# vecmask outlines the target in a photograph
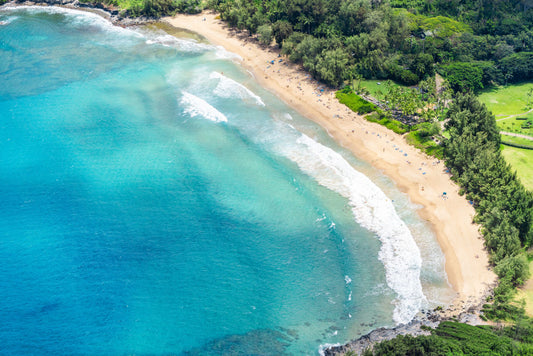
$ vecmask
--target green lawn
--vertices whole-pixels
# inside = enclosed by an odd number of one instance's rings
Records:
[[[387,92],[386,85],[385,87],[386,80],[367,80],[363,79],[359,85],[357,80],[353,81],[356,86],[360,85],[362,87],[360,88],[365,88],[369,92],[372,97],[379,99],[383,99],[383,95]],[[403,86],[393,82],[392,82],[393,87],[394,86]],[[381,94],[378,93],[381,92]]]
[[[521,145],[533,148],[533,140],[531,140],[524,138],[506,135],[501,135],[502,142],[508,142],[512,144],[519,145]]]
[[[518,176],[525,187],[533,192],[533,150],[521,149],[513,147],[507,146],[503,146],[502,154],[503,154],[506,160],[512,167],[512,168],[517,170]]]
[[[533,125],[529,128],[527,128],[527,121],[533,121],[533,113],[529,113],[529,114],[508,118],[498,121],[497,120],[497,125],[501,131],[505,131],[523,134],[526,135],[533,136]],[[520,120],[525,119],[527,120]]]
[[[502,131],[506,131],[528,135],[533,137],[533,128],[524,128],[527,121],[533,121],[533,113],[531,113],[498,121],[498,120],[507,116],[521,114],[528,111],[527,102],[528,101],[527,92],[533,88],[533,83],[522,83],[518,84],[491,88],[483,91],[478,97],[496,117],[498,128]],[[526,188],[533,191],[533,150],[522,149],[504,145],[502,152],[506,160],[517,172],[518,176]],[[532,146],[533,142],[525,139],[502,135],[503,140],[517,144]],[[517,120],[517,118],[524,118],[527,120]]]
[[[488,109],[492,111],[496,118],[510,115],[519,114],[528,111],[527,104],[527,93],[529,89],[533,88],[533,83],[523,83],[519,84],[497,87],[492,88],[482,91],[478,97],[481,102],[485,103]]]

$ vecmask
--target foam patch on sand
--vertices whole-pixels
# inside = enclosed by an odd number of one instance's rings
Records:
[[[210,75],[210,79],[218,80],[218,83],[213,92],[216,95],[223,98],[237,98],[245,100],[246,99],[252,99],[257,105],[261,106],[265,106],[265,105],[261,98],[243,85],[227,77],[220,73],[216,72],[212,72]]]

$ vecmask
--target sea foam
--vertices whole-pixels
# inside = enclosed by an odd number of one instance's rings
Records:
[[[194,40],[190,39],[186,39],[178,38],[167,33],[162,31],[153,31],[139,30],[140,33],[147,38],[146,43],[150,45],[155,44],[161,45],[165,47],[169,47],[174,48],[182,52],[189,53],[203,53],[208,51],[215,50],[215,47],[211,45],[200,43]]]
[[[234,60],[242,61],[242,57],[239,55],[235,53],[227,51],[224,47],[220,46],[216,46],[216,50],[215,54],[217,59],[222,59],[231,60],[236,61]]]
[[[216,122],[228,122],[227,117],[212,106],[204,100],[192,94],[182,91],[181,104],[185,106],[184,111],[193,117],[200,116],[206,119]]]
[[[249,98],[253,100],[257,105],[261,106],[265,106],[265,105],[261,98],[243,85],[217,72],[212,72],[210,75],[210,79],[218,79],[218,83],[213,92],[216,95],[223,98],[234,98],[245,99]]]
[[[0,21],[0,26],[4,26],[9,24],[18,19],[18,16],[12,16],[5,18],[1,18]]]
[[[165,32],[162,30],[150,30],[141,28],[136,30],[145,37],[147,38],[146,43],[150,45],[155,44],[173,48],[185,53],[200,53],[213,52],[215,55],[215,59],[242,60],[242,58],[238,55],[228,51],[223,47],[199,42],[193,39],[178,38]]]
[[[0,12],[5,11],[13,12],[22,11],[32,14],[41,13],[68,15],[68,24],[75,26],[93,27],[115,33],[126,33],[141,36],[132,30],[113,25],[110,21],[95,13],[74,9],[52,6],[42,6],[32,5],[12,6],[8,5],[0,8]]]
[[[303,134],[297,139],[298,149],[286,149],[284,155],[296,163],[302,171],[316,179],[318,183],[348,198],[356,220],[360,225],[376,233],[382,244],[379,254],[379,258],[385,266],[387,284],[397,295],[393,317],[395,323],[408,323],[422,307],[426,300],[422,290],[420,279],[421,261],[420,252],[408,228],[395,211],[392,201],[367,177],[353,168],[340,154]]]

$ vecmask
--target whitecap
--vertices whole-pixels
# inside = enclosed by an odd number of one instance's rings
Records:
[[[191,53],[204,53],[212,50],[216,47],[206,44],[197,42],[196,40],[190,39],[179,38],[169,34],[161,30],[156,31],[140,30],[139,31],[146,39],[145,43],[149,45],[160,45],[165,47],[174,48],[182,52]]]
[[[206,119],[216,122],[226,122],[228,121],[225,115],[220,112],[204,100],[192,94],[182,91],[181,104],[185,106],[184,111],[192,117],[200,116]]]
[[[218,79],[218,83],[213,92],[216,95],[223,98],[234,98],[245,99],[249,98],[254,100],[257,105],[261,106],[265,106],[265,105],[261,98],[243,85],[217,72],[212,72],[210,75],[210,79]]]
[[[14,21],[18,19],[18,16],[10,16],[1,20],[0,21],[0,26],[5,26],[10,24]]]
[[[320,222],[326,219],[327,218],[325,214],[322,214],[322,216],[317,218],[315,221],[316,222]]]
[[[319,345],[318,351],[320,356],[324,356],[325,354],[325,350],[326,350],[332,347],[338,347],[342,345],[339,343],[327,343]]]
[[[352,281],[352,279],[347,275],[344,277],[345,281],[346,284],[350,284]]]
[[[7,11],[11,12],[24,11],[30,14],[40,13],[57,14],[61,14],[69,16],[69,20],[68,24],[78,27],[95,27],[110,32],[121,33],[125,33],[139,37],[142,36],[134,31],[134,30],[113,25],[109,20],[95,13],[76,9],[67,8],[52,6],[38,6],[34,5],[10,6],[1,6],[0,11]]]
[[[235,60],[242,61],[242,57],[237,54],[227,51],[224,47],[220,46],[216,46],[216,48],[215,55],[217,59],[231,60]]]
[[[422,307],[425,301],[420,280],[421,262],[420,251],[407,227],[397,214],[391,200],[367,177],[353,168],[340,154],[302,134],[295,142],[301,147],[283,147],[282,153],[297,164],[302,171],[311,176],[320,184],[340,194],[348,199],[357,222],[362,226],[376,233],[382,244],[378,257],[385,267],[387,285],[398,295],[394,302],[395,306],[393,314],[393,318],[396,323],[408,323]]]

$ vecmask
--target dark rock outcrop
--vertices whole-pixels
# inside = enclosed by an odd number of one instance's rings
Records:
[[[57,6],[76,9],[87,10],[94,12],[111,21],[113,24],[124,27],[141,25],[157,21],[157,19],[155,19],[144,17],[129,17],[127,12],[111,6],[107,6],[100,3],[82,2],[75,0],[38,0],[34,1],[16,0],[3,5],[9,6],[24,5],[30,5]]]
[[[392,328],[380,328],[347,343],[339,346],[332,346],[322,351],[322,354],[326,356],[334,356],[343,355],[347,352],[351,351],[358,355],[362,354],[365,350],[370,349],[376,344],[383,341],[390,340],[400,335],[410,335],[415,337],[422,335],[430,335],[431,333],[429,328],[434,329],[442,322],[451,320],[472,325],[486,324],[480,317],[484,298],[480,301],[471,301],[467,303],[463,302],[456,306],[450,305],[447,309],[437,308],[431,311],[422,311],[414,320],[407,324],[402,324]],[[492,287],[484,293],[487,296],[492,293]]]
[[[414,336],[425,335],[430,335],[430,332],[420,327],[424,326],[434,328],[440,323],[438,322],[432,322],[428,320],[423,321],[419,320],[414,320],[409,323],[400,325],[393,328],[381,328],[374,330],[367,334],[355,340],[351,341],[344,345],[331,347],[323,351],[324,356],[331,356],[342,355],[348,351],[352,351],[359,355],[367,349],[372,347],[373,345],[383,341],[392,339],[399,335],[410,335]]]

